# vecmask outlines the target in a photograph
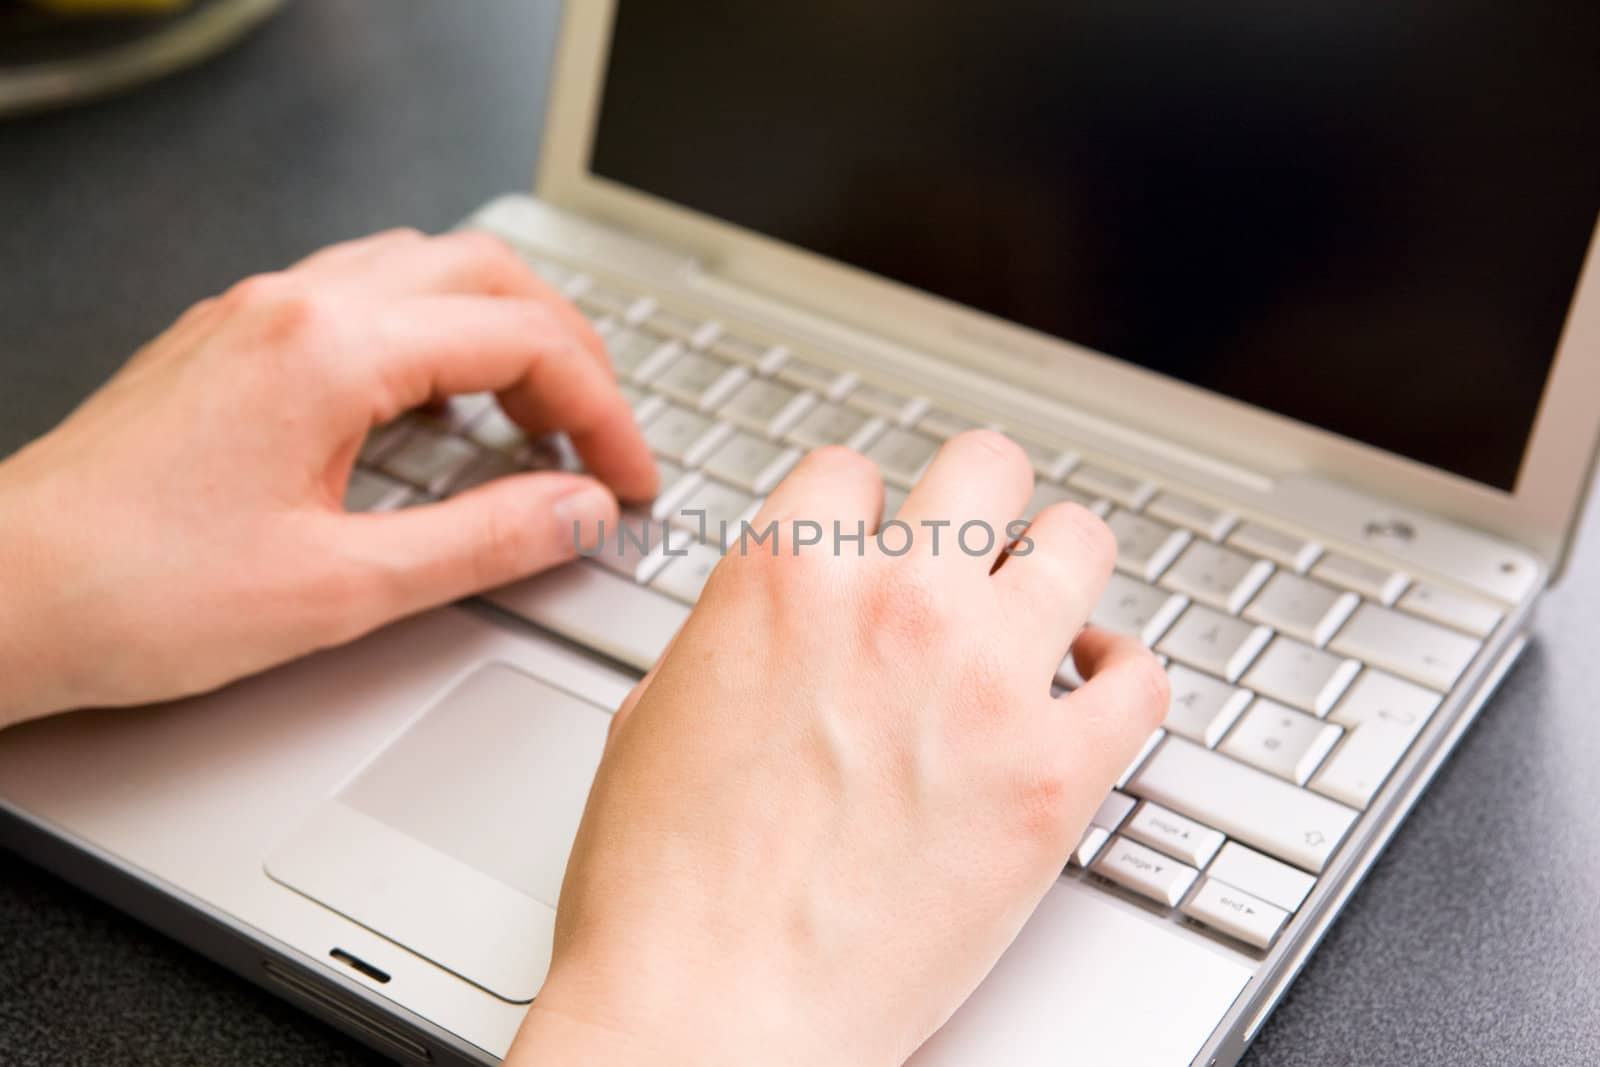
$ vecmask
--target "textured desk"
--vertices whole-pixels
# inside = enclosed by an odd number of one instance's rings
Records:
[[[553,0],[489,4],[300,0],[235,50],[202,67],[122,100],[0,127],[0,455],[50,427],[140,343],[193,301],[247,273],[281,265],[331,240],[401,223],[442,229],[494,194],[529,186],[554,23]],[[1534,644],[1357,895],[1251,1052],[1250,1065],[1592,1064],[1600,1060],[1600,680],[1600,521],[1595,513],[1569,576],[1544,609]],[[9,854],[0,854],[0,1064],[336,1064],[377,1062],[359,1046]]]

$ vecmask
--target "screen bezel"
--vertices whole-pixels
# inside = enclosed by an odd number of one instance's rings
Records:
[[[661,241],[696,257],[704,269],[729,282],[769,292],[781,277],[783,297],[867,330],[998,376],[1273,476],[1312,473],[1412,504],[1515,540],[1560,569],[1593,477],[1600,423],[1600,225],[1592,236],[1513,490],[1504,491],[1044,334],[824,257],[601,177],[588,170],[603,85],[615,0],[565,4],[534,191],[549,203]]]

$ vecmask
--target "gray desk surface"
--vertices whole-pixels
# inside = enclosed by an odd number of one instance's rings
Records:
[[[283,264],[328,241],[400,223],[442,229],[496,193],[529,185],[553,25],[553,1],[487,4],[298,0],[241,47],[203,67],[120,100],[0,127],[0,456],[50,427],[140,343],[190,303],[247,273]],[[1570,575],[1547,603],[1532,647],[1380,862],[1256,1042],[1249,1064],[1591,1064],[1600,1059],[1600,700],[1594,657],[1600,637],[1600,525],[1595,510]],[[0,853],[0,1061],[9,1064],[322,1064],[374,1062],[362,1048],[13,856]]]

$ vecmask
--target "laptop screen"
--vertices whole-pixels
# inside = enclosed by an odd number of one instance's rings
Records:
[[[1502,489],[1512,488],[1600,205],[1600,5],[1591,0],[1499,4],[1490,0],[1306,0],[1302,2],[1130,0],[823,0],[813,3],[619,0],[591,165],[597,175],[1064,339]]]

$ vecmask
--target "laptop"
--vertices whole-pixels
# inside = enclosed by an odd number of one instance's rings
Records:
[[[941,440],[969,426],[996,425],[1025,445],[1038,477],[1033,509],[1067,498],[1097,509],[1118,537],[1119,562],[1093,621],[1140,637],[1165,661],[1174,694],[1166,720],[1112,790],[1030,922],[978,991],[912,1060],[919,1067],[1080,1062],[1202,1067],[1235,1062],[1524,645],[1534,601],[1559,575],[1594,468],[1600,421],[1600,271],[1593,251],[1600,200],[1600,26],[1576,0],[1559,20],[1542,8],[1065,4],[724,4],[594,0],[566,10],[535,192],[490,202],[464,223],[500,235],[596,322],[663,471],[661,496],[627,520],[682,535],[605,552],[198,698],[150,709],[65,715],[0,734],[0,840],[403,1063],[489,1064],[503,1054],[544,975],[560,878],[611,711],[684,619],[737,525],[808,448],[841,441],[878,462],[893,510]],[[366,511],[420,504],[511,470],[573,463],[561,440],[528,441],[485,397],[461,397],[373,432],[346,502]]]

